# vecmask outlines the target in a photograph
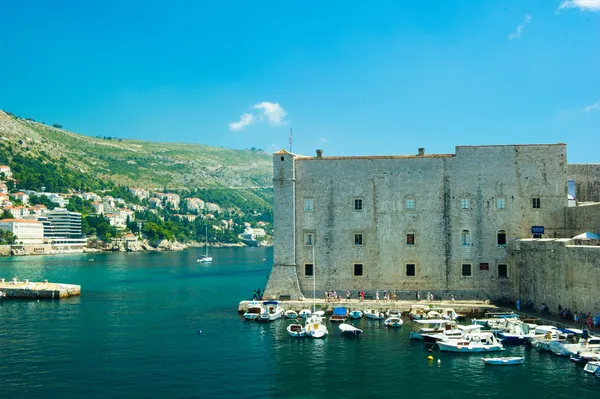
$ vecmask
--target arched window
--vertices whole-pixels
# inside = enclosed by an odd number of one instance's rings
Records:
[[[462,230],[461,233],[461,246],[469,246],[471,245],[471,241],[470,232],[467,230]]]
[[[506,246],[507,244],[507,239],[506,232],[503,230],[498,230],[497,235],[497,246]]]

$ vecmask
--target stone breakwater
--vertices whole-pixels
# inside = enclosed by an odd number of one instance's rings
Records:
[[[45,282],[16,281],[14,280],[9,282],[0,282],[0,292],[2,292],[2,296],[7,299],[11,298],[30,299],[55,299],[66,298],[72,296],[77,296],[81,294],[81,286],[79,285]]]

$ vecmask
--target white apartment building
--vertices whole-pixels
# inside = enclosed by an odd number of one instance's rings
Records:
[[[41,222],[34,220],[12,219],[2,219],[0,222],[0,229],[3,230],[8,231],[14,234],[16,238],[16,243],[21,244],[43,244],[44,232],[43,225]]]

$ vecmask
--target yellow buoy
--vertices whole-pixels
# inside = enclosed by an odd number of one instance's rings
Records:
[[[429,355],[431,356],[428,356],[428,360],[433,360],[434,359],[433,356]]]

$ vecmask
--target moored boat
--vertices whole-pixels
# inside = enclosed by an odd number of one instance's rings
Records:
[[[341,330],[341,333],[345,335],[358,336],[362,333],[362,330],[349,324],[343,323],[339,325],[339,329]]]
[[[396,309],[390,309],[386,312],[386,316],[389,317],[395,316],[396,317],[401,317],[402,314],[400,310]]]
[[[461,339],[448,341],[438,341],[437,344],[441,351],[447,352],[468,353],[491,352],[504,350],[502,345],[491,332],[474,332],[464,335]]]
[[[284,316],[288,319],[295,319],[298,317],[298,313],[296,311],[292,310],[287,310],[284,312]]]
[[[304,337],[306,334],[304,326],[300,324],[291,324],[287,326],[287,328],[288,334],[292,337],[298,338],[300,337]]]
[[[396,316],[390,316],[392,317],[388,317],[384,322],[385,326],[387,327],[398,328],[402,326],[403,322],[401,318]]]
[[[329,320],[331,321],[329,322],[345,322],[348,317],[348,309],[344,307],[337,307],[333,309],[333,313]]]
[[[263,311],[261,312],[256,320],[266,322],[273,321],[278,319],[282,317],[284,310],[277,301],[267,301],[263,303]]]
[[[514,365],[523,364],[524,362],[525,357],[495,357],[493,358],[482,358],[486,365]]]
[[[306,323],[304,328],[307,336],[314,338],[322,338],[328,334],[328,330],[323,322],[323,317],[319,316],[316,313],[307,318]]]
[[[313,312],[309,309],[304,309],[300,311],[298,315],[299,315],[300,318],[305,319],[309,317],[312,313]]]
[[[424,334],[436,334],[441,333],[445,330],[453,328],[452,324],[456,325],[456,322],[448,320],[440,319],[415,319],[414,322],[421,326],[418,331],[410,331],[410,339],[424,340]]]
[[[364,315],[365,315],[367,319],[376,320],[382,320],[384,319],[384,315],[383,313],[376,310],[370,309],[368,309],[364,311]]]
[[[363,312],[359,310],[353,310],[355,311],[351,311],[349,314],[350,319],[356,320],[357,319],[361,319],[363,316]]]
[[[249,304],[248,304],[245,312],[243,315],[246,320],[256,320],[259,316],[262,311],[263,311],[263,307],[261,303],[254,301]]]
[[[585,372],[593,374],[596,374],[600,372],[600,361],[590,361],[585,365],[584,370]]]

